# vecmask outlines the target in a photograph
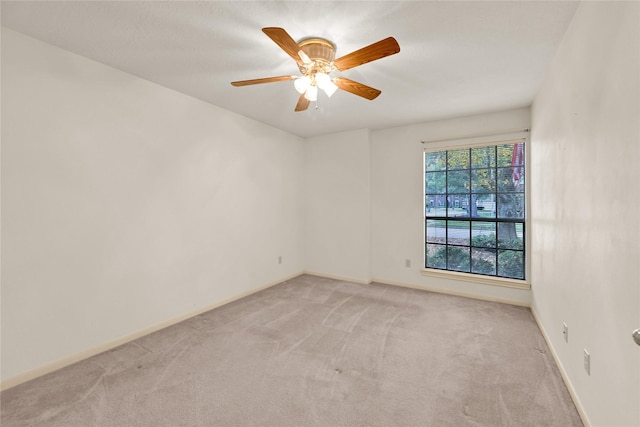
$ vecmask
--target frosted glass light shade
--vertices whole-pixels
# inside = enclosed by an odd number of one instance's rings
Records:
[[[304,96],[307,100],[311,101],[315,101],[317,100],[317,96],[318,88],[312,85],[308,87]]]
[[[294,86],[297,92],[301,94],[305,93],[310,84],[310,79],[308,76],[304,76],[295,80],[294,81]]]
[[[328,84],[332,84],[330,77],[327,74],[319,72],[315,76],[317,84],[319,88],[324,90],[325,88]]]
[[[336,92],[338,88],[333,82],[329,80],[328,84],[324,84],[326,85],[322,88],[328,97],[330,97]]]
[[[317,86],[325,92],[328,97],[330,97],[337,91],[337,87],[328,75],[324,73],[317,73],[316,78]]]

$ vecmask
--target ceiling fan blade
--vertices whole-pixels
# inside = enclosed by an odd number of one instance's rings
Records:
[[[275,27],[266,27],[261,30],[269,37],[297,63],[302,64],[303,60],[299,54],[301,50],[299,46],[295,41],[283,28]]]
[[[303,111],[307,109],[310,103],[310,102],[307,98],[306,99],[304,94],[302,94],[299,99],[295,109],[296,112],[301,111]]]
[[[373,100],[374,99],[381,94],[380,90],[370,87],[358,82],[343,77],[339,77],[334,80],[335,84],[341,89],[354,94],[365,98],[369,100]]]
[[[297,77],[293,76],[279,76],[275,77],[272,77],[256,79],[230,82],[234,86],[242,86],[258,84],[274,82],[290,80],[293,80]]]
[[[398,53],[400,48],[396,40],[392,37],[389,37],[334,60],[334,65],[339,71],[343,71],[376,60]]]

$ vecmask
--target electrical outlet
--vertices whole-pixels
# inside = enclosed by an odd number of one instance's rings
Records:
[[[405,262],[405,266],[406,268],[410,268],[411,266],[411,261],[410,259],[406,259]]]
[[[585,348],[584,350],[583,359],[584,365],[584,369],[587,374],[590,375],[590,354]]]
[[[564,339],[565,342],[568,343],[568,327],[566,323],[563,323],[563,331],[562,331]]]
[[[282,264],[282,256],[279,256],[278,259],[278,264]]]

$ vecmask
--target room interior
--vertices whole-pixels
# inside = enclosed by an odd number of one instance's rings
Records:
[[[630,335],[640,324],[640,52],[640,3],[629,2],[2,2],[2,210],[1,369],[3,390],[305,273],[359,284],[380,283],[530,307],[585,426],[640,426],[640,350]],[[528,262],[526,287],[499,286],[424,274],[423,142],[494,134],[528,128]],[[389,36],[397,38],[401,52],[345,72],[344,76],[382,90],[382,95],[371,101],[340,90],[332,98],[321,97],[304,112],[293,111],[299,96],[290,81],[243,87],[230,86],[231,81],[297,73],[296,64],[260,30],[265,27],[283,27],[296,39],[322,36],[336,44],[338,57]],[[585,349],[592,355],[589,374],[582,367]]]

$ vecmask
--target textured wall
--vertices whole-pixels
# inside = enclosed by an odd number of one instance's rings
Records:
[[[2,32],[2,374],[3,380],[73,355],[274,282],[302,271],[300,182],[303,147],[302,139],[8,30]]]
[[[357,130],[307,139],[305,146],[305,191],[304,201],[305,211],[304,222],[305,267],[307,271],[364,282],[371,281],[370,239],[371,197],[369,132],[365,130]]]
[[[631,331],[640,326],[640,121],[640,3],[583,2],[579,7],[532,108],[532,180],[533,303],[540,319],[591,423],[595,426],[640,426],[640,349],[631,339]],[[591,376],[583,370],[583,348],[591,353]],[[569,342],[565,344],[562,334],[562,322],[569,326]]]

